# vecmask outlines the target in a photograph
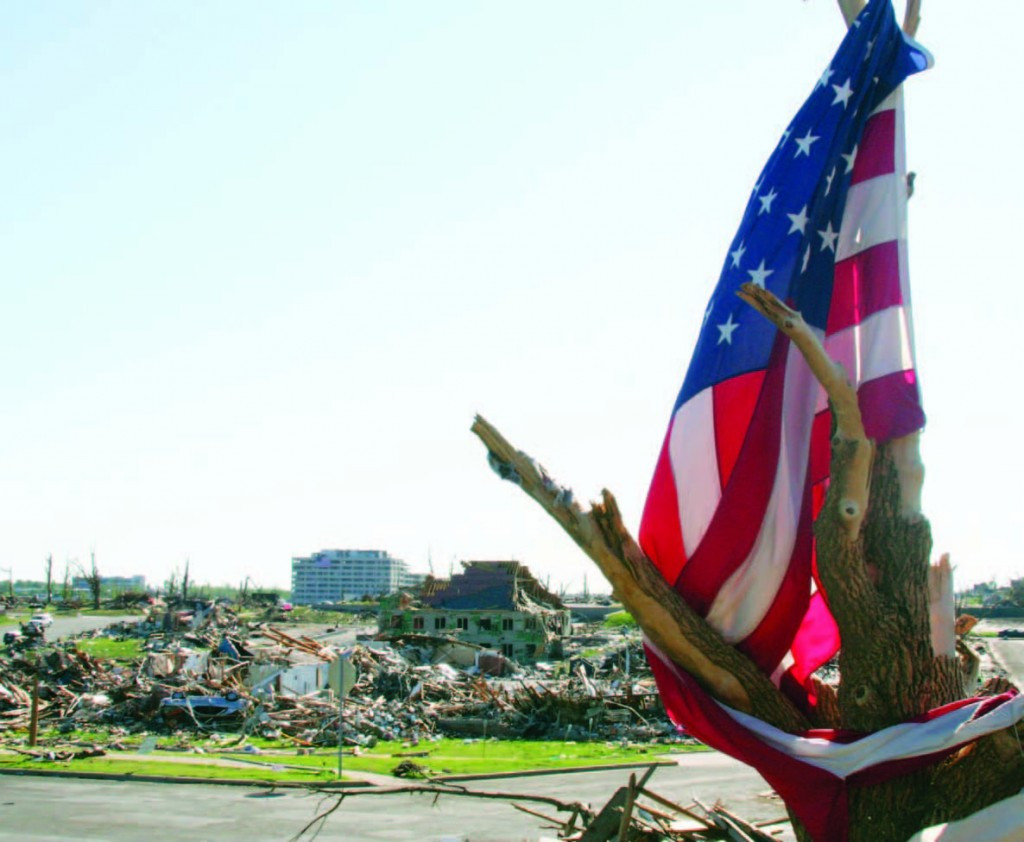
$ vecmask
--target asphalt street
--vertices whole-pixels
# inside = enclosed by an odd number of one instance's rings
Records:
[[[192,784],[156,784],[0,775],[0,840],[101,840],[112,842],[155,840],[291,840],[315,815],[334,804],[334,799],[295,790],[274,790]],[[394,794],[382,795],[363,794],[347,798],[326,821],[317,839],[377,842],[453,842],[556,839],[556,833],[541,820],[514,809],[509,801],[445,795],[437,800],[427,795]],[[659,767],[648,785],[653,791],[686,805],[695,797],[710,805],[718,801],[748,820],[774,819],[785,815],[780,800],[763,796],[770,787],[750,769],[718,753],[686,754],[677,767]],[[567,801],[580,800],[600,807],[636,769],[466,781],[467,789],[553,796]],[[554,807],[526,803],[530,807],[552,815]]]
[[[1019,688],[1024,688],[1024,639],[989,639],[988,642],[994,655],[1007,671],[1012,682]]]
[[[71,616],[54,614],[54,624],[46,630],[46,639],[52,641],[100,628],[129,619],[136,619],[138,615],[101,616],[77,615]],[[18,623],[7,623],[0,618],[0,636],[8,630],[21,627]]]

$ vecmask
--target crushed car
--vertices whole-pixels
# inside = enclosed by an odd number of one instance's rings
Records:
[[[237,719],[243,716],[251,703],[232,691],[222,696],[187,695],[181,692],[176,692],[160,701],[160,711],[165,720],[171,721],[183,719],[193,719],[197,722],[207,722],[215,720]]]

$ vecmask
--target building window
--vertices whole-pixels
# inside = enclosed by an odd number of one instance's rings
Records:
[[[531,616],[524,618],[524,628],[528,630],[532,630],[536,629],[536,618]]]
[[[490,631],[492,627],[491,618],[485,617],[481,617],[478,621],[478,626],[479,630],[484,631]]]
[[[455,619],[457,623],[457,628],[461,630],[468,630],[468,617],[459,617]]]
[[[446,628],[446,617],[434,617],[434,626],[435,630],[444,629]]]
[[[502,644],[502,654],[507,657],[512,657],[514,652],[514,648],[512,644]]]
[[[413,629],[418,630],[422,630],[424,627],[424,618],[421,616],[417,616],[413,618]]]
[[[505,631],[509,631],[513,630],[514,623],[513,618],[502,618],[502,629]]]

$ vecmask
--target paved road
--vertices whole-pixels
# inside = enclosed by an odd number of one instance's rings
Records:
[[[136,615],[124,615],[115,616],[65,615],[54,615],[54,624],[46,630],[47,640],[52,641],[71,636],[95,629],[104,627],[124,620],[136,618]],[[20,627],[18,623],[8,624],[0,625],[0,638],[5,631]]]
[[[993,639],[987,640],[995,656],[1002,664],[1009,674],[1009,679],[1019,688],[1024,690],[1024,639]]]
[[[204,785],[155,784],[0,776],[0,840],[45,842],[74,839],[131,842],[141,839],[229,842],[233,840],[289,840],[329,802],[295,789],[271,794],[258,789]],[[327,821],[318,839],[376,842],[452,842],[554,839],[556,834],[544,822],[514,809],[507,801],[445,796],[436,803],[427,795],[362,795],[347,799]],[[720,799],[731,809],[750,820],[771,819],[784,814],[780,801],[758,797],[770,788],[754,771],[718,753],[687,754],[679,767],[660,767],[648,785],[653,791],[686,804],[695,796],[708,805]],[[467,782],[466,786],[479,790],[549,795],[566,800],[583,800],[599,806],[619,787],[627,783],[629,771],[621,770]],[[555,812],[551,807],[533,805],[542,812]]]

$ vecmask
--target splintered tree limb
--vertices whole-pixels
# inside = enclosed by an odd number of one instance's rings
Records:
[[[908,0],[902,26],[903,31],[911,37],[915,37],[920,21],[920,12],[921,0]],[[838,5],[848,28],[854,21],[866,5],[865,0],[838,0]]]
[[[744,283],[736,294],[761,313],[789,338],[800,351],[815,377],[825,390],[829,399],[836,428],[833,441],[838,446],[844,442],[849,454],[843,475],[838,513],[851,540],[857,540],[868,505],[868,494],[873,448],[865,433],[855,390],[842,367],[828,357],[821,343],[799,313],[788,307],[770,292],[752,283]]]
[[[810,724],[751,661],[721,638],[670,586],[625,528],[614,496],[605,489],[602,502],[585,511],[572,498],[572,492],[554,482],[542,466],[510,444],[492,425],[478,415],[471,429],[488,449],[490,462],[500,476],[514,482],[556,520],[602,571],[620,600],[655,646],[696,679],[714,698],[738,710],[749,713],[787,732],[798,733]]]
[[[838,0],[838,5],[846,23],[847,27],[851,26],[854,21],[866,5],[865,0]]]
[[[901,516],[910,520],[921,518],[921,495],[924,477],[924,467],[920,455],[920,432],[915,432],[906,436],[895,439],[887,444],[896,469],[900,486]]]
[[[921,19],[920,12],[921,0],[908,0],[903,21],[902,28],[905,33],[911,37],[915,37]]]
[[[912,498],[919,493],[921,475],[915,435],[875,450],[864,429],[855,390],[840,366],[829,359],[820,340],[799,315],[762,288],[746,283],[737,294],[777,326],[796,346],[827,393],[835,420],[829,490],[815,524],[818,570],[843,642],[840,657],[841,684],[836,698],[843,727],[871,731],[906,720],[963,695],[962,672],[952,647],[953,610],[943,620],[949,630],[932,628],[929,581],[930,527],[915,506],[909,505],[902,483],[910,483]],[[948,572],[948,563],[932,574],[935,589],[940,589]],[[933,636],[941,649],[933,652]]]

